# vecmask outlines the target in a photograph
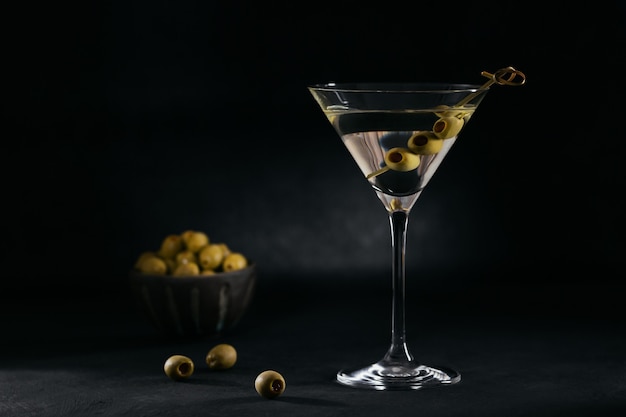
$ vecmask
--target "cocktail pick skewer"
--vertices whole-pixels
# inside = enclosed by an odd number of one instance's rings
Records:
[[[494,74],[484,71],[480,72],[482,76],[489,78],[489,80],[478,89],[483,90],[488,88],[494,84],[513,86],[520,86],[526,83],[526,77],[524,73],[511,66],[497,70]],[[478,91],[467,96],[454,107],[461,107],[470,102],[475,97],[481,93]],[[387,165],[372,172],[365,177],[368,179],[377,176],[389,170],[391,168]]]
[[[489,78],[487,82],[480,87],[480,90],[486,89],[495,83],[501,85],[520,86],[526,83],[526,77],[524,73],[510,66],[505,68],[500,69],[493,74],[485,71],[480,72],[482,76]],[[455,107],[461,107],[469,102],[481,92],[474,92],[466,97],[458,103]]]
[[[379,169],[370,173],[366,176],[366,179],[370,179],[371,178],[379,175],[389,170],[390,168],[387,164]]]

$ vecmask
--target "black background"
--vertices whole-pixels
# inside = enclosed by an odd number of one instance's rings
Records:
[[[557,416],[623,416],[626,405],[624,374],[624,208],[626,6],[621,2],[470,3],[466,2],[184,2],[144,1],[6,4],[2,16],[3,121],[0,147],[3,211],[0,268],[0,415],[80,416],[91,415],[300,415]],[[307,84],[331,81],[432,81],[481,83],[480,73],[512,65],[528,76],[524,87],[494,86],[415,206],[409,222],[407,257],[407,333],[418,359],[459,369],[464,378],[452,391],[361,393],[335,384],[336,370],[379,359],[388,341],[391,252],[387,214],[307,90]],[[212,340],[168,340],[136,313],[127,276],[139,253],[157,248],[166,235],[197,228],[257,262],[258,293],[238,329],[219,340],[236,345],[241,357],[233,370],[217,376],[200,367],[188,384],[173,383],[164,376],[161,367],[168,354],[189,354],[200,366]],[[282,370],[289,386],[279,401],[264,401],[253,389],[252,380],[262,369]]]
[[[547,10],[541,5],[410,2],[365,3],[361,2],[210,2],[136,1],[15,6],[5,14],[9,29],[4,39],[4,130],[1,148],[3,189],[2,289],[11,298],[28,291],[125,289],[129,269],[140,252],[157,248],[165,235],[197,228],[257,261],[264,282],[281,279],[323,282],[335,273],[353,278],[379,280],[389,271],[390,241],[386,213],[306,89],[307,84],[330,81],[432,81],[484,82],[479,73],[511,65],[528,75],[525,87],[493,87],[481,108],[414,208],[409,225],[407,258],[409,274],[420,275],[422,284],[470,287],[487,283],[618,282],[624,263],[624,63],[625,39],[623,2],[584,5],[557,1]]]

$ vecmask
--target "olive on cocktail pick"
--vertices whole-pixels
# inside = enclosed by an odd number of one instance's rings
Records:
[[[407,147],[414,153],[422,155],[430,155],[438,153],[441,149],[443,145],[443,139],[440,138],[432,132],[426,131],[417,132],[410,137],[407,143]]]
[[[454,117],[465,120],[463,121],[467,122],[472,115],[473,111],[470,107],[453,107],[445,105],[436,106],[437,111],[433,114],[440,118],[447,117]]]
[[[387,151],[384,158],[386,165],[391,169],[395,171],[406,172],[416,169],[420,163],[420,158],[418,154],[413,153],[408,149],[399,147],[395,147]]]
[[[455,116],[457,112],[454,111],[453,108],[447,105],[439,105],[434,108],[437,110],[434,114],[438,117],[446,117]]]
[[[391,170],[402,172],[410,171],[416,169],[420,163],[420,156],[412,152],[408,149],[400,147],[395,147],[388,150],[384,156],[384,160],[386,165],[370,173],[365,177],[368,179],[377,176]]]
[[[440,118],[434,123],[432,131],[439,139],[448,139],[454,137],[459,134],[463,127],[466,119],[470,117],[473,112],[468,105],[468,112],[463,109],[468,104],[485,89],[489,88],[494,83],[501,85],[517,86],[524,85],[526,81],[526,77],[524,73],[512,67],[507,67],[499,70],[492,74],[486,71],[481,72],[480,74],[490,79],[481,88],[463,98],[456,105],[452,106],[443,105],[437,106],[434,113]],[[384,173],[391,169],[398,171],[409,171],[418,167],[420,162],[418,158],[414,168],[408,168],[415,159],[410,157],[404,158],[409,152],[403,152],[391,153],[401,148],[391,148],[385,156],[385,163],[388,164],[366,175],[368,180]]]
[[[457,135],[462,130],[464,123],[464,118],[450,117],[442,117],[435,122],[432,129],[434,133],[438,137],[442,139],[446,139],[451,138]]]

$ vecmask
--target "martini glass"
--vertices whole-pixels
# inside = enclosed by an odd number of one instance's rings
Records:
[[[345,146],[387,211],[391,230],[392,264],[392,290],[391,341],[387,351],[379,361],[365,366],[340,370],[335,377],[339,383],[353,387],[380,390],[404,390],[455,384],[461,380],[460,372],[449,368],[428,366],[415,359],[407,344],[405,326],[405,259],[406,237],[409,215],[413,206],[451,148],[476,111],[492,84],[509,85],[525,84],[525,75],[511,66],[492,73],[481,73],[490,80],[481,85],[442,83],[335,83],[311,85],[308,89],[338,134]]]

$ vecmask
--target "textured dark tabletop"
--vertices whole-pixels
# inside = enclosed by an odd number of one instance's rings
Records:
[[[104,293],[95,299],[49,298],[36,303],[3,301],[1,313],[2,333],[0,364],[0,416],[7,416],[452,416],[626,416],[626,334],[619,301],[625,287],[593,288],[584,285],[525,289],[508,286],[480,290],[425,294],[407,305],[407,340],[415,357],[428,365],[446,365],[461,371],[462,382],[449,387],[411,391],[371,391],[344,387],[335,382],[335,373],[344,366],[369,364],[381,358],[389,344],[389,300],[384,286],[360,289],[347,285],[263,285],[262,280],[253,303],[245,318],[229,333],[203,340],[166,340],[139,314],[126,294]],[[206,353],[215,343],[230,343],[238,349],[238,362],[228,371],[212,371],[202,365]],[[271,401],[260,397],[254,389],[255,377],[266,368],[280,371],[286,379],[286,392]],[[174,382],[163,374],[163,361],[172,354],[188,355],[196,364],[196,372],[185,382]]]
[[[471,417],[626,416],[626,286],[624,282],[626,145],[621,124],[626,113],[625,2],[488,3],[410,2],[410,9],[400,2],[185,2],[140,0],[129,2],[10,2],[4,57],[3,138],[0,154],[3,204],[0,292],[0,417],[180,416]],[[389,236],[385,212],[305,86],[330,81],[400,81],[485,82],[482,73],[511,65],[525,73],[529,82],[522,88],[495,86],[432,180],[413,212],[409,236],[408,269],[456,268],[455,276],[408,282],[407,340],[415,357],[428,365],[445,364],[461,372],[461,383],[440,389],[392,392],[349,389],[335,382],[335,373],[345,366],[366,365],[383,357],[390,341],[390,283],[372,272],[388,265]],[[213,340],[165,340],[136,310],[126,288],[116,288],[141,251],[155,247],[163,236],[196,227],[248,254],[265,266],[252,307],[233,331]],[[237,365],[226,372],[210,372],[201,365],[208,349],[220,342],[231,343],[239,352]],[[266,368],[282,372],[288,385],[282,397],[266,401],[253,390],[255,377]],[[191,379],[177,383],[164,376],[163,363],[172,354],[185,354],[200,364]],[[350,265],[366,270],[351,277],[334,277]],[[466,280],[465,268],[478,268],[479,275]]]

